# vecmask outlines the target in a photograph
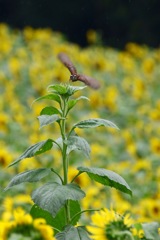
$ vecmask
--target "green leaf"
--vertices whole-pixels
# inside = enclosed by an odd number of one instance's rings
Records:
[[[58,217],[59,213],[57,214],[56,218],[53,218],[51,214],[47,211],[44,210],[35,204],[31,207],[30,213],[33,219],[40,218],[41,218],[45,219],[47,224],[55,228],[54,230],[55,233],[59,232],[55,230],[55,229],[62,230],[64,226],[64,222],[65,218],[64,219],[64,215],[63,213],[63,218]]]
[[[48,94],[44,96],[38,98],[34,100],[32,104],[38,101],[46,99],[55,101],[59,103],[60,104],[61,103],[61,99],[60,98],[57,94],[51,93],[52,94]]]
[[[85,198],[85,193],[76,185],[75,184],[61,185],[58,183],[54,183],[48,183],[37,189],[32,193],[32,198],[35,204],[36,204],[39,206],[43,209],[51,213],[51,214],[54,218],[58,212],[65,204],[67,200],[72,200],[76,201],[82,199],[84,196]]]
[[[51,149],[53,145],[53,140],[51,139],[47,139],[49,140],[42,141],[31,146],[27,149],[26,150],[21,156],[9,165],[9,167],[14,165],[21,161],[23,159],[32,157],[36,155],[38,155]]]
[[[158,229],[160,226],[157,222],[153,222],[149,223],[146,223],[142,224],[142,228],[143,228],[146,239],[153,240],[160,239],[158,232]]]
[[[96,168],[78,167],[79,172],[86,172],[90,178],[104,185],[110,186],[115,188],[125,193],[132,195],[132,192],[129,186],[126,182],[121,176],[116,173],[112,171],[101,168]]]
[[[74,86],[68,85],[68,94],[71,95],[72,95],[76,92],[82,90],[88,86]]]
[[[62,231],[65,225],[66,225],[65,218],[65,209],[63,206],[54,218],[52,216],[49,212],[44,210],[38,206],[37,205],[33,205],[30,211],[30,213],[34,219],[37,218],[44,218],[49,225],[53,226],[53,227]],[[75,201],[69,200],[70,214],[71,219],[75,214],[81,211],[80,205],[78,201]],[[78,215],[77,218],[74,219],[73,225],[75,225],[78,221],[80,217],[80,215]]]
[[[77,100],[81,100],[82,99],[90,101],[90,99],[85,96],[81,96],[77,98]]]
[[[55,142],[62,148],[63,144],[63,140],[62,137],[58,137],[60,138],[57,138]]]
[[[78,136],[70,136],[68,140],[67,141],[67,154],[68,154],[72,151],[76,149],[77,149],[83,152],[83,153],[86,157],[87,158],[89,159],[90,157],[90,146],[87,141],[83,138]]]
[[[75,227],[68,225],[70,226],[66,226],[64,231],[60,233],[56,234],[56,236],[55,236],[57,240],[91,240],[88,235],[87,231],[82,227]]]
[[[68,111],[70,111],[76,104],[78,100],[76,99],[72,99],[68,101]]]
[[[6,190],[16,185],[20,184],[24,182],[36,182],[40,180],[46,176],[51,172],[51,170],[47,168],[38,168],[40,169],[33,170],[29,170],[18,174],[14,177],[12,179],[8,185],[5,189]]]
[[[74,217],[77,213],[81,212],[81,208],[79,202],[77,201],[69,200],[69,204],[70,214],[70,218]],[[76,225],[81,216],[79,213],[74,219],[72,222],[73,225]]]
[[[52,89],[55,93],[62,95],[66,94],[67,92],[67,86],[63,85],[56,84],[48,86],[48,89]]]
[[[76,99],[72,99],[68,101],[68,111],[72,109],[76,104],[79,100],[84,99],[89,100],[87,97],[83,96],[80,97]]]
[[[40,111],[40,115],[50,115],[57,114],[61,114],[59,110],[57,108],[50,106],[46,106],[48,107],[43,108],[41,112]]]
[[[56,114],[52,115],[42,115],[38,117],[38,119],[40,123],[40,128],[41,128],[52,123],[56,122],[60,119],[58,115]]]
[[[47,88],[50,89],[54,92],[60,95],[64,95],[69,96],[73,95],[74,93],[85,88],[87,86],[75,86],[65,85],[53,84],[55,85],[51,85]]]
[[[110,121],[104,119],[96,118],[92,118],[94,119],[90,119],[82,121],[78,123],[74,124],[73,128],[92,128],[101,126],[110,127],[118,129],[118,128],[115,124]]]

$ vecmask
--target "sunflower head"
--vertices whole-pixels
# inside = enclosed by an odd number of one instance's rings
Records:
[[[102,210],[93,214],[92,219],[92,226],[88,226],[87,229],[91,234],[92,235],[92,239],[99,240],[99,239],[104,240],[114,240],[118,239],[119,240],[130,239],[131,234],[132,235],[131,231],[133,222],[129,215],[122,216],[116,213],[115,211],[111,210],[105,208],[105,209]]]

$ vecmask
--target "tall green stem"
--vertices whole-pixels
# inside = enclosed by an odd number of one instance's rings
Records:
[[[66,123],[67,107],[67,103],[68,99],[64,98],[63,97],[63,102],[62,115],[63,113],[62,118],[61,127],[61,131],[63,142],[62,154],[63,162],[63,169],[64,179],[63,183],[64,185],[68,184],[68,166],[67,149],[67,145],[65,141],[67,140],[66,137]],[[70,221],[70,214],[69,205],[69,201],[67,201],[65,205],[66,220],[66,224],[68,224]]]
[[[64,184],[67,184],[68,182],[68,175],[67,177],[68,173],[67,175],[68,171],[68,164],[66,150],[67,152],[67,146],[65,142],[66,138],[66,108],[67,102],[65,98],[63,100],[62,117],[61,128],[61,132],[63,141],[62,156],[63,160],[63,164],[64,180]]]

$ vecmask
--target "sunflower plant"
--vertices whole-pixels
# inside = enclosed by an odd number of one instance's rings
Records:
[[[42,167],[37,169],[33,169],[22,172],[13,177],[6,188],[6,190],[21,183],[28,182],[36,182],[50,175],[54,176],[55,181],[51,176],[50,181],[39,187],[32,192],[31,197],[34,203],[30,211],[33,218],[43,218],[53,227],[56,234],[55,236],[57,240],[68,239],[82,239],[84,240],[91,239],[86,228],[83,226],[79,226],[78,222],[82,214],[87,211],[94,211],[94,209],[87,209],[81,210],[80,201],[86,194],[77,183],[76,179],[82,174],[87,174],[90,179],[109,187],[113,187],[132,196],[132,192],[129,186],[121,176],[114,172],[106,169],[95,167],[88,167],[84,164],[77,167],[78,173],[76,173],[70,181],[68,177],[70,164],[70,154],[72,151],[79,150],[88,158],[90,158],[90,145],[84,138],[79,136],[76,132],[76,129],[80,129],[93,128],[103,126],[118,129],[118,127],[112,122],[106,119],[96,118],[87,119],[73,124],[73,126],[69,128],[67,124],[69,120],[69,113],[76,105],[81,100],[89,100],[84,96],[75,97],[75,93],[84,89],[86,86],[72,86],[69,84],[55,84],[49,86],[47,89],[47,94],[35,100],[34,102],[42,100],[49,100],[54,104],[51,106],[47,106],[42,109],[38,118],[40,124],[40,128],[44,127],[48,125],[57,123],[59,127],[59,138],[54,140],[50,138],[39,142],[29,147],[14,161],[9,165],[10,167],[15,165],[27,158],[39,155],[52,149],[54,146],[58,148],[61,153],[62,169],[58,172],[53,161],[53,167]]]

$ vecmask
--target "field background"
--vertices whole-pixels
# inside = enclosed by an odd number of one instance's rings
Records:
[[[90,101],[80,101],[72,112],[68,121],[68,127],[74,122],[93,117],[99,117],[113,121],[121,130],[116,130],[100,127],[94,130],[79,130],[78,134],[84,137],[91,145],[91,159],[86,159],[81,153],[73,153],[70,160],[74,166],[70,168],[70,178],[78,165],[102,167],[114,171],[122,176],[129,184],[133,192],[133,198],[121,193],[117,190],[107,188],[97,184],[93,185],[86,176],[80,178],[82,188],[86,190],[87,196],[82,202],[83,208],[112,207],[120,213],[129,212],[136,221],[144,222],[159,221],[160,209],[160,166],[159,162],[160,154],[160,89],[159,85],[160,73],[160,48],[154,49],[144,45],[138,45],[134,43],[128,43],[123,51],[114,48],[102,46],[99,40],[99,35],[93,31],[88,31],[87,38],[91,45],[85,48],[67,41],[63,35],[50,29],[34,29],[27,27],[23,30],[12,29],[4,24],[0,24],[0,147],[0,186],[2,190],[15,174],[26,170],[43,166],[52,166],[61,172],[61,163],[60,154],[56,148],[48,153],[29,159],[23,160],[18,166],[7,168],[8,164],[17,158],[30,145],[50,137],[55,139],[59,137],[56,124],[39,130],[37,117],[47,102],[39,102],[31,105],[32,101],[46,93],[46,89],[49,84],[60,83],[68,83],[69,73],[62,65],[57,58],[57,54],[62,51],[67,53],[76,65],[79,72],[97,78],[102,87],[97,91],[87,88],[83,90],[82,94],[88,97]],[[1,204],[0,211],[2,217],[18,205],[22,205],[25,209],[29,209],[32,203],[28,195],[36,186],[28,184],[22,184],[9,191],[1,193],[0,200]],[[74,85],[83,85],[81,82]]]

